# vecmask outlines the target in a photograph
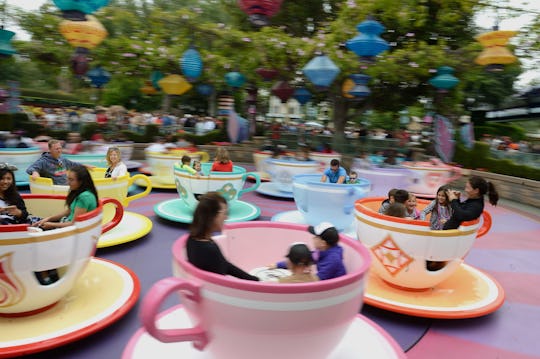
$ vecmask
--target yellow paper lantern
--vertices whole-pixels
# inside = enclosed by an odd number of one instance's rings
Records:
[[[355,86],[355,84],[353,80],[349,78],[345,79],[342,86],[342,95],[346,98],[347,98],[351,99],[355,97],[349,93],[349,91],[353,89]]]
[[[517,34],[517,31],[510,31],[496,30],[476,36],[476,38],[485,48],[479,56],[475,60],[476,63],[483,66],[490,65],[505,65],[513,63],[517,61],[517,57],[512,54],[506,47],[509,39]]]
[[[87,15],[87,21],[75,21],[65,20],[60,23],[59,28],[60,32],[73,47],[80,47],[88,49],[92,49],[102,42],[104,38],[108,35],[108,33],[104,26],[94,17],[90,15]]]
[[[183,94],[192,88],[192,85],[181,76],[176,74],[172,74],[174,75],[169,75],[165,77],[158,81],[159,85],[164,92],[169,95],[181,95]]]

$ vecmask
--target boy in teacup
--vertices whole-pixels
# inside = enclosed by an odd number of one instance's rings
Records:
[[[313,240],[313,244],[316,250],[313,253],[313,257],[317,267],[317,275],[320,280],[330,279],[342,276],[346,274],[346,270],[343,261],[343,248],[338,244],[339,240],[339,234],[336,228],[330,222],[322,222],[315,226],[309,226],[308,231],[314,235]],[[270,268],[279,268],[286,269],[286,261],[282,261],[270,266]]]
[[[319,279],[312,271],[312,266],[314,262],[311,251],[305,243],[295,243],[290,246],[287,256],[287,268],[291,271],[291,275],[279,278],[279,283],[297,283],[318,281]]]

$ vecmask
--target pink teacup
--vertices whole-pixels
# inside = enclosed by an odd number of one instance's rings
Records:
[[[366,274],[370,264],[370,254],[360,243],[341,235],[340,242],[344,249],[344,260],[348,274],[337,278],[317,282],[293,284],[281,284],[273,282],[253,282],[200,270],[187,261],[185,251],[188,235],[184,235],[173,244],[173,268],[176,276],[161,280],[150,289],[143,301],[141,311],[141,319],[148,333],[163,342],[193,341],[196,348],[210,354],[212,358],[256,358],[260,359],[291,358],[325,359],[338,344],[362,306]],[[227,224],[223,234],[216,240],[226,257],[247,272],[282,258],[292,243],[300,241],[310,244],[312,236],[303,225],[262,221]],[[156,326],[160,306],[171,293],[178,293],[195,327],[184,329],[161,329]]]

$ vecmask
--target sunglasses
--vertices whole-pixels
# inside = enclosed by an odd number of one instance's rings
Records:
[[[5,163],[0,163],[0,169],[7,169],[11,171],[15,171],[19,169],[16,166],[12,165],[9,164],[4,162]]]

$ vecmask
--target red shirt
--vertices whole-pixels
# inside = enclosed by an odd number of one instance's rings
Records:
[[[231,161],[227,162],[229,163],[214,162],[212,165],[211,171],[226,172],[232,172],[233,170],[233,162]]]

